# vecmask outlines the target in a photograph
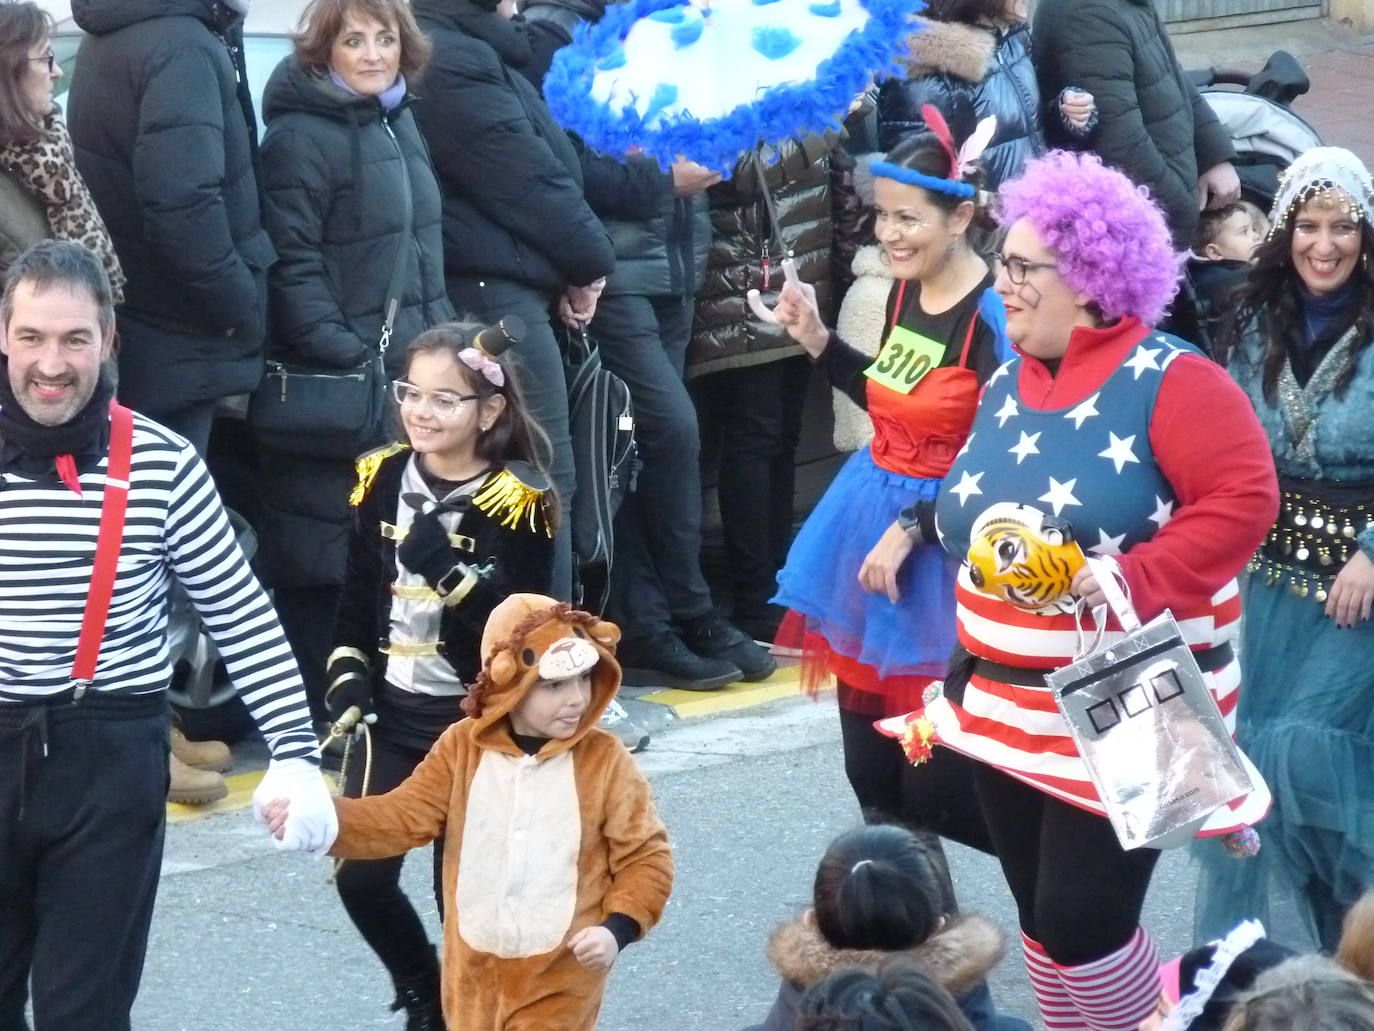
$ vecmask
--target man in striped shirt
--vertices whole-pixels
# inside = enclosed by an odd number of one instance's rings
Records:
[[[22,1029],[30,976],[37,1027],[76,1031],[125,1031],[138,987],[161,863],[167,784],[168,593],[173,577],[183,585],[271,748],[272,759],[254,803],[287,797],[302,820],[287,832],[295,848],[325,852],[338,828],[322,780],[299,674],[271,604],[244,560],[206,469],[188,441],[140,415],[132,416],[132,447],[121,448],[108,363],[114,344],[114,316],[108,281],[97,258],[78,244],[45,240],[12,264],[0,310],[0,609],[0,1029]],[[124,493],[125,485],[107,470],[121,450],[129,454],[126,513],[108,608],[92,674],[76,647],[100,592],[96,545],[108,499]]]

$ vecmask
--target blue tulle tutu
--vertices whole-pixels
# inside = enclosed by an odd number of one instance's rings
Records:
[[[834,651],[872,667],[879,676],[943,676],[955,639],[954,589],[958,565],[938,544],[918,544],[898,573],[900,599],[894,606],[885,595],[865,592],[857,578],[864,559],[901,510],[923,500],[935,500],[942,480],[906,477],[879,468],[866,447],[848,459],[796,537],[779,578],[779,591],[774,601],[805,616],[807,629],[823,636]]]

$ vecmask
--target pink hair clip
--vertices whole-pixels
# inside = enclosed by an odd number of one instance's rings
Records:
[[[470,369],[479,373],[492,384],[499,388],[504,387],[505,379],[504,371],[498,363],[475,348],[471,347],[461,350],[458,354],[459,359]]]

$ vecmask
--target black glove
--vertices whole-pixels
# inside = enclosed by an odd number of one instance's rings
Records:
[[[437,590],[440,581],[454,569],[458,561],[437,511],[428,513],[416,513],[406,536],[397,547],[397,557],[405,568],[422,576],[431,587]]]
[[[331,722],[337,722],[350,706],[358,706],[364,717],[373,714],[375,709],[369,674],[368,663],[351,649],[338,649],[330,658],[327,667],[327,687],[324,697],[326,711]]]

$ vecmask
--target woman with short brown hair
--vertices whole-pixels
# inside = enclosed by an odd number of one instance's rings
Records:
[[[269,277],[272,322],[267,387],[282,367],[327,376],[356,375],[381,355],[387,379],[399,377],[408,343],[428,328],[453,319],[444,284],[440,191],[413,114],[413,86],[431,50],[404,0],[313,0],[302,14],[293,53],[281,62],[264,90],[261,158],[266,227],[279,258]],[[260,434],[260,559],[286,633],[302,670],[315,719],[326,720],[325,669],[346,563],[354,457],[389,440],[387,425],[369,425],[359,410],[356,434]],[[398,1008],[406,1008],[409,1029],[440,1028],[437,963],[421,922],[398,884],[399,862],[387,869],[370,862],[349,862],[337,881],[347,911],[395,981]],[[456,701],[418,698],[407,713],[420,734],[415,747],[427,748],[439,731],[424,730],[443,712],[445,726],[459,715]],[[389,339],[383,330],[393,276],[398,284]]]
[[[0,3],[0,287],[11,264],[27,247],[52,236],[82,244],[100,257],[113,286],[116,302],[121,300],[124,277],[104,224],[75,165],[72,144],[53,99],[54,85],[64,74],[56,62],[50,40],[53,19],[34,2]]]

